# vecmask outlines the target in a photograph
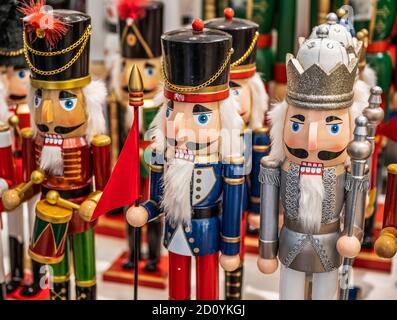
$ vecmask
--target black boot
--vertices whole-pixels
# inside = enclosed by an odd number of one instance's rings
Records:
[[[68,281],[64,281],[66,282],[61,282],[53,283],[53,287],[50,291],[50,300],[70,300],[70,282]]]
[[[45,273],[42,273],[42,269],[43,265],[37,262],[32,260],[32,271],[33,279],[31,284],[24,286],[22,290],[21,291],[20,295],[24,297],[32,297],[36,295],[40,292],[41,288],[40,287],[40,283],[41,277],[45,277]]]
[[[88,287],[81,287],[76,285],[76,300],[96,300],[96,285]]]
[[[6,283],[4,282],[5,283],[0,283],[0,301],[5,300],[6,300]]]
[[[127,229],[128,247],[129,251],[128,253],[128,257],[125,262],[124,260],[123,266],[122,264],[123,269],[129,270],[134,269],[134,245],[135,241],[134,232],[134,228],[132,227],[127,223]],[[141,251],[139,247],[138,257],[139,255],[139,260],[142,260]],[[138,232],[139,239],[141,239],[141,227],[140,229],[139,227]]]
[[[156,272],[158,268],[158,264],[160,260],[161,242],[161,222],[158,220],[152,222],[147,225],[147,230],[148,234],[147,236],[148,240],[149,254],[148,260],[145,266],[144,270],[147,272]]]
[[[236,270],[232,272],[225,272],[225,299],[228,300],[241,300],[242,294],[243,271],[243,265]]]
[[[21,286],[24,275],[24,263],[23,259],[24,255],[24,248],[23,243],[20,243],[15,237],[9,236],[9,249],[11,273],[11,278],[6,287],[7,294],[12,294]]]

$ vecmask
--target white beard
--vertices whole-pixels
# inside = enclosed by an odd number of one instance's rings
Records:
[[[161,205],[166,215],[166,218],[173,222],[178,223],[182,222],[190,224],[191,218],[191,192],[190,188],[194,166],[193,162],[180,159],[173,159],[171,164],[166,165],[164,177],[164,196]]]
[[[61,147],[49,146],[44,146],[41,153],[40,162],[40,168],[44,170],[50,174],[56,176],[63,176],[63,160],[62,149]]]
[[[322,214],[322,205],[325,193],[322,178],[322,176],[300,175],[300,188],[299,211],[299,219],[306,230],[312,233],[316,233],[320,230]]]

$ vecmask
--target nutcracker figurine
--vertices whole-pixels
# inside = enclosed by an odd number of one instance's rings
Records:
[[[394,257],[397,251],[397,199],[396,195],[397,189],[397,164],[392,164],[388,166],[388,175],[386,196],[383,223],[383,228],[378,239],[376,240],[375,244],[375,248],[377,255],[383,258],[390,258]]]
[[[109,74],[112,72],[116,58],[119,53],[119,47],[120,47],[118,34],[117,29],[118,20],[117,5],[117,0],[104,0],[105,12],[105,20],[106,32],[104,41],[105,51],[104,53],[105,57],[105,65]]]
[[[354,93],[353,86],[357,75],[358,61],[356,57],[349,55],[346,49],[340,42],[328,38],[329,29],[323,26],[317,29],[317,38],[303,41],[295,59],[291,54],[287,56],[287,66],[288,84],[286,101],[276,105],[269,115],[272,123],[271,134],[272,144],[270,155],[261,160],[261,216],[259,269],[264,273],[273,273],[278,267],[277,254],[281,263],[280,288],[280,299],[332,299],[336,297],[338,286],[338,269],[342,263],[342,257],[354,258],[359,252],[362,235],[365,201],[368,179],[363,170],[366,158],[370,155],[371,147],[367,140],[367,119],[363,116],[358,117],[362,112],[358,104],[353,104]],[[284,222],[279,236],[278,229],[279,199],[284,209]],[[340,231],[342,210],[345,205],[346,209],[343,232]],[[352,171],[346,171],[345,166],[348,159],[348,152],[352,162]],[[312,281],[312,293],[305,292],[305,286]],[[353,161],[359,161],[360,168],[354,171]],[[355,118],[354,142],[348,144],[352,137]],[[353,227],[347,231],[347,225]]]
[[[27,105],[27,99],[29,84],[29,74],[23,53],[22,28],[22,15],[18,12],[17,7],[18,1],[12,0],[8,0],[0,4],[0,9],[2,13],[0,16],[0,23],[2,32],[0,35],[0,67],[1,73],[0,84],[4,89],[0,91],[0,122],[11,125],[11,129],[13,154],[13,165],[9,164],[7,167],[15,171],[13,174],[14,178],[13,183],[19,183],[23,181],[22,171],[22,159],[21,132],[30,126],[30,118],[29,109]],[[24,229],[23,208],[19,207],[14,210],[7,216],[9,240],[9,247],[11,276],[7,285],[7,294],[14,294],[21,285],[24,277],[24,256],[25,252],[24,245]],[[36,283],[22,288],[21,294],[24,296],[32,296],[37,294],[39,289]],[[28,202],[29,222],[33,223],[34,211],[34,203],[35,199]],[[31,223],[30,223],[28,229],[31,230]]]
[[[392,63],[392,59],[389,53],[389,39],[391,35],[396,18],[397,6],[396,1],[390,0],[377,0],[369,1],[350,0],[348,4],[353,7],[355,14],[355,26],[357,30],[365,28],[369,31],[368,35],[367,62],[375,72],[375,76],[367,78],[374,82],[383,89],[383,107],[385,111],[385,120],[389,120],[389,106],[390,90],[392,82],[392,74],[393,68]],[[377,135],[371,168],[371,186],[368,206],[366,215],[365,232],[363,247],[369,249],[373,248],[373,241],[374,227],[376,215],[378,194],[377,187],[380,177],[377,173],[378,163],[378,157],[382,150],[383,146],[383,138]]]
[[[230,6],[236,11],[236,17],[251,20],[259,25],[259,35],[257,43],[256,63],[258,72],[261,74],[263,80],[267,83],[273,79],[273,60],[274,60],[272,48],[272,37],[271,33],[273,25],[273,18],[275,10],[276,1],[272,0],[248,0],[246,1],[230,0]]]
[[[164,246],[169,250],[169,298],[178,300],[191,299],[191,258],[195,256],[196,266],[196,296],[197,300],[210,299],[218,299],[219,291],[218,260],[226,271],[235,271],[240,265],[240,232],[242,209],[242,199],[244,180],[244,159],[241,155],[240,136],[243,122],[239,114],[239,107],[229,95],[229,73],[230,61],[233,53],[231,36],[225,32],[205,28],[202,20],[193,20],[192,28],[180,29],[165,33],[162,37],[164,80],[165,84],[164,93],[167,100],[161,108],[152,125],[154,140],[152,147],[153,152],[150,162],[150,199],[137,207],[131,207],[127,212],[127,220],[132,226],[139,227],[165,214]],[[219,260],[219,251],[223,252]]]
[[[120,150],[124,143],[131,125],[133,117],[133,110],[126,105],[128,98],[128,83],[133,64],[137,66],[141,71],[144,87],[144,106],[140,109],[143,122],[140,130],[142,134],[142,145],[144,145],[144,136],[159,108],[159,104],[154,97],[159,88],[161,76],[161,43],[160,38],[163,32],[163,15],[164,5],[157,1],[143,1],[121,0],[118,4],[119,27],[121,46],[121,63],[115,67],[115,73],[113,78],[117,83],[113,84],[116,88],[119,114],[118,118]],[[156,272],[160,258],[161,244],[161,221],[157,220],[148,224],[147,229],[149,252],[148,259],[144,269],[148,272]],[[123,266],[126,270],[134,268],[133,258],[134,254],[134,237],[133,228],[127,225],[129,255]],[[141,173],[142,185],[148,178],[147,166],[142,157],[141,162]]]
[[[246,231],[248,212],[251,212],[253,216],[248,220],[259,220],[260,185],[258,180],[260,164],[260,159],[268,153],[270,141],[269,142],[268,128],[264,127],[266,113],[269,99],[263,82],[260,76],[256,71],[256,44],[259,36],[258,25],[248,20],[234,18],[234,10],[227,7],[224,11],[225,18],[212,19],[205,23],[205,27],[226,32],[232,36],[234,52],[231,59],[230,84],[232,93],[236,96],[240,109],[240,114],[244,121],[245,127],[242,133],[244,144],[244,153],[245,161],[244,172],[245,178],[240,252],[241,266],[233,272],[226,272],[225,281],[225,289],[226,299],[241,299],[243,274],[244,244],[244,236]]]
[[[3,193],[3,205],[9,210],[17,207],[34,194],[41,192],[43,199],[36,205],[36,217],[28,253],[34,261],[34,267],[40,264],[50,264],[51,299],[69,299],[69,279],[70,275],[69,254],[73,253],[76,293],[77,299],[96,299],[95,269],[94,222],[89,222],[97,202],[110,174],[110,138],[102,134],[105,130],[105,121],[102,111],[106,96],[106,89],[102,82],[92,81],[89,72],[89,43],[91,31],[90,17],[77,11],[61,10],[46,11],[45,2],[41,0],[36,2],[32,1],[19,9],[23,12],[25,57],[31,71],[31,91],[29,105],[33,117],[32,130],[22,131],[24,168],[25,178],[31,180]]]

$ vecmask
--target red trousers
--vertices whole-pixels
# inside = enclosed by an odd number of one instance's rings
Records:
[[[219,300],[219,253],[215,253],[207,256],[199,256],[195,257],[196,265],[196,300]],[[191,256],[184,256],[169,252],[169,300],[191,300]]]

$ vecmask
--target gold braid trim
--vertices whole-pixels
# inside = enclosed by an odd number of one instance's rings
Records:
[[[24,52],[24,48],[22,48],[17,50],[11,51],[0,50],[0,56],[13,57],[15,57],[23,54]]]
[[[235,62],[231,63],[231,67],[232,69],[238,66],[246,60],[251,54],[256,47],[257,41],[259,36],[259,32],[256,32],[252,41],[249,47],[242,57],[241,57],[237,60]]]
[[[65,71],[69,68],[78,60],[85,49],[88,41],[89,41],[92,31],[91,25],[89,25],[86,30],[83,34],[80,39],[70,46],[66,48],[59,51],[53,52],[44,52],[35,50],[29,47],[26,39],[26,35],[24,31],[23,35],[24,49],[25,59],[30,69],[34,72],[40,75],[47,76],[58,74]],[[44,71],[46,70],[41,70],[35,67],[32,63],[29,57],[28,51],[32,52],[33,55],[46,56],[54,56],[64,54],[69,52],[78,47],[81,43],[81,46],[77,53],[73,57],[69,62],[60,68],[52,70]]]
[[[164,65],[164,61],[162,58],[162,63],[161,65],[163,78],[166,85],[166,88],[178,92],[182,93],[195,92],[207,87],[211,85],[223,72],[226,68],[230,61],[232,55],[234,51],[232,47],[228,52],[226,57],[224,61],[218,70],[210,79],[199,85],[193,87],[189,87],[179,86],[171,83],[167,78],[165,71]]]

